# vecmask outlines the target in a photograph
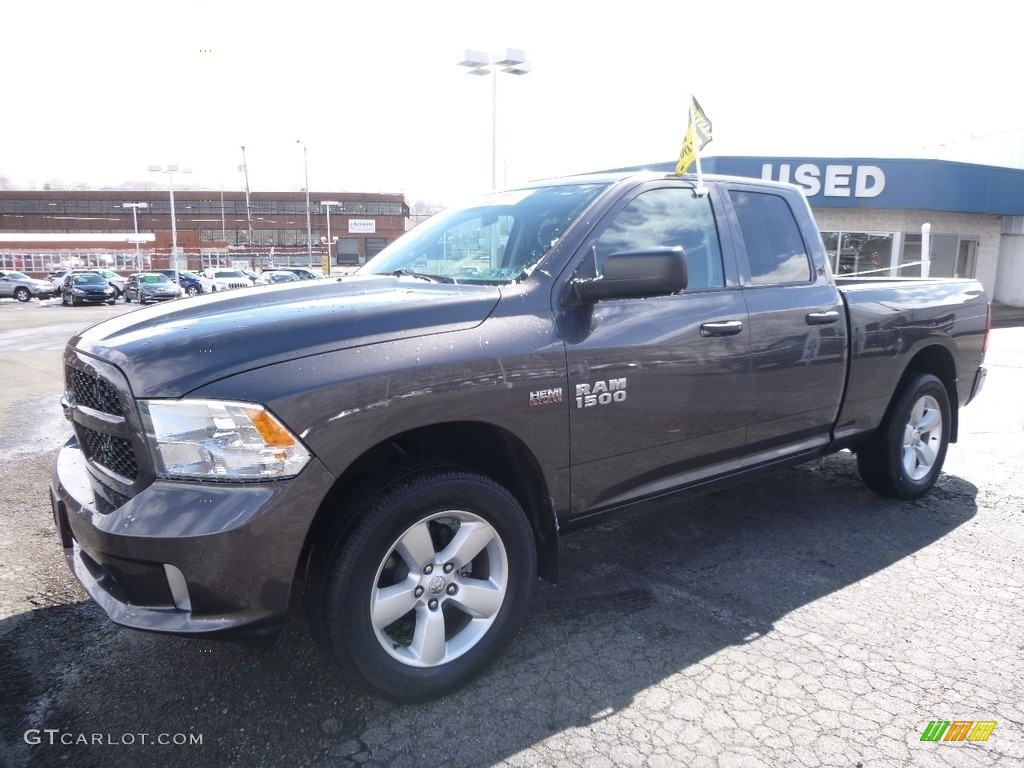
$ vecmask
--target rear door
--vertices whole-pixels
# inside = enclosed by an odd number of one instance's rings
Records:
[[[567,352],[570,411],[572,505],[575,516],[658,494],[698,477],[709,465],[733,458],[742,451],[745,440],[750,397],[747,315],[730,242],[719,237],[719,213],[722,203],[713,189],[710,195],[697,196],[691,183],[668,178],[636,187],[605,215],[581,249],[581,259],[573,273],[580,277],[601,276],[603,260],[612,253],[664,246],[683,246],[690,280],[687,289],[677,294],[643,299],[611,299],[588,304],[562,306],[561,324]]]
[[[747,452],[754,454],[789,453],[812,449],[828,443],[840,404],[847,370],[846,325],[845,307],[829,272],[822,242],[806,200],[794,189],[736,183],[723,189],[732,225],[748,314],[752,388]]]

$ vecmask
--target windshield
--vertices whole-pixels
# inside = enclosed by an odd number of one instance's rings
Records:
[[[105,280],[98,274],[91,273],[89,274],[74,275],[72,278],[72,282],[77,285],[92,284],[106,285]]]
[[[467,205],[452,207],[416,227],[389,246],[359,270],[359,274],[411,274],[453,282],[505,284],[524,278],[555,244],[569,225],[605,186],[588,183],[533,188],[500,192],[477,199]]]
[[[173,283],[166,275],[156,273],[158,274],[147,274],[139,276],[139,282],[144,283]]]
[[[26,275],[22,273],[14,271],[6,272],[8,278],[15,280],[27,280],[31,279]]]

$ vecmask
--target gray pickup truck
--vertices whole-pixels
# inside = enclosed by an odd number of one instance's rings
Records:
[[[274,635],[300,582],[314,634],[343,671],[373,692],[398,700],[424,700],[463,684],[495,658],[523,624],[535,577],[556,578],[561,535],[658,497],[703,492],[845,449],[854,450],[862,478],[872,490],[897,499],[916,499],[933,486],[958,427],[958,410],[980,392],[990,306],[981,284],[971,280],[834,280],[807,202],[794,186],[756,180],[615,174],[561,179],[496,193],[438,214],[390,246],[352,276],[220,294],[127,313],[72,337],[65,350],[65,413],[76,433],[58,454],[51,485],[53,512],[69,565],[91,596],[116,623],[144,630],[205,636]]]

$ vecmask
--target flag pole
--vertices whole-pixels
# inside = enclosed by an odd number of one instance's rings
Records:
[[[704,186],[700,156],[700,142],[697,133],[697,127],[695,109],[695,100],[691,93],[690,112],[690,124],[693,129],[693,148],[697,177],[697,186],[695,189],[695,195],[702,197],[708,195],[708,189]]]

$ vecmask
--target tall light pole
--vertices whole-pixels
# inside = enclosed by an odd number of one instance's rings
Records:
[[[141,266],[140,245],[138,232],[137,211],[138,208],[148,208],[148,203],[143,202],[141,203],[122,203],[123,209],[131,208],[133,212],[133,220],[135,237],[136,257],[135,261],[136,271],[141,270]]]
[[[331,239],[330,218],[330,210],[331,206],[337,206],[343,211],[342,202],[330,200],[332,201],[321,201],[320,204],[322,207],[326,207],[327,225],[327,239],[324,241],[327,245],[327,252],[322,261],[322,268],[325,277],[330,277],[331,271],[330,253],[332,244],[337,241]]]
[[[496,160],[497,132],[497,71],[515,75],[525,75],[531,71],[531,66],[525,59],[525,52],[521,50],[506,49],[493,55],[480,51],[466,50],[463,59],[458,65],[470,68],[468,74],[479,76],[492,76],[492,123],[491,182],[492,190],[497,188],[496,174],[497,164]]]
[[[307,146],[303,143],[305,180],[305,194],[306,212],[307,234],[307,243],[308,255],[307,264],[312,265],[312,251],[311,218],[310,195],[308,175],[308,161]],[[302,140],[297,140],[298,144]]]
[[[191,168],[180,168],[175,164],[170,164],[165,166],[159,165],[151,165],[147,167],[150,172],[154,172],[167,173],[169,182],[172,235],[172,257],[174,265],[175,277],[175,284],[180,287],[179,276],[179,254],[177,244],[173,175],[175,172],[188,173],[192,173]]]
[[[246,247],[249,249],[253,247],[253,236],[254,238],[250,200],[250,192],[248,174],[248,170],[245,152],[245,146],[241,144],[241,149],[243,160],[243,164],[238,166],[238,170],[244,174],[245,188],[246,212],[248,228],[248,234]]]

